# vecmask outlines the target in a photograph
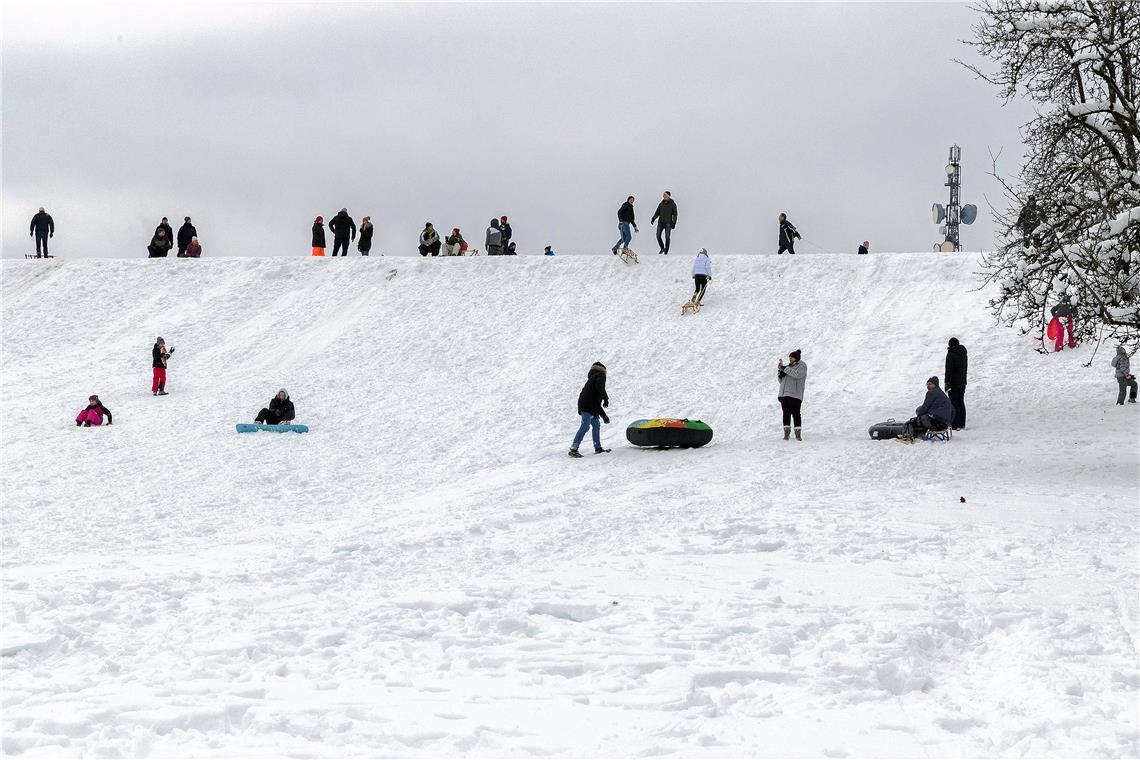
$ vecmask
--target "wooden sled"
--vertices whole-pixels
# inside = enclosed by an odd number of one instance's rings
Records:
[[[682,316],[691,311],[694,314],[700,311],[700,302],[692,299],[691,300],[682,305]]]
[[[56,257],[54,255],[50,255],[38,256],[34,254],[25,254],[25,259],[30,259],[45,258],[52,259]]]
[[[619,253],[619,258],[624,262],[628,264],[631,263],[639,263],[637,253],[632,249],[624,246]]]

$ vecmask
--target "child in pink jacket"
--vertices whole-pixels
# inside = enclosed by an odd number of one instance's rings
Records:
[[[95,426],[99,426],[103,424],[103,416],[106,416],[108,425],[112,425],[112,413],[102,403],[96,393],[89,397],[89,404],[86,408],[82,410],[76,418],[76,425],[86,427]]]

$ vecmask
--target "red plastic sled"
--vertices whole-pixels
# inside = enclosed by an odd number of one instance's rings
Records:
[[[1056,317],[1053,317],[1047,326],[1046,334],[1047,340],[1055,341],[1057,338],[1061,329],[1062,329],[1060,320]]]

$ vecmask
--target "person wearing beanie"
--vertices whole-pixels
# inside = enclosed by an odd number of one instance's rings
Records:
[[[256,424],[279,424],[289,422],[295,419],[295,408],[286,388],[282,387],[270,402],[268,408],[262,408],[255,419]]]
[[[334,250],[332,256],[336,257],[339,251],[344,251],[341,255],[346,257],[350,242],[356,240],[357,227],[349,215],[346,208],[342,208],[329,222],[329,230],[334,234]]]
[[[807,366],[801,359],[801,351],[797,349],[789,353],[789,362],[786,366],[781,359],[778,363],[777,377],[779,384],[778,400],[782,410],[784,440],[788,441],[794,425],[795,439],[802,442],[801,407],[804,395],[807,373]]]
[[[441,242],[438,233],[433,226],[431,222],[427,222],[419,238],[418,252],[425,257],[430,253],[433,256],[438,256],[440,251]]]
[[[937,376],[931,376],[926,383],[927,391],[923,402],[915,411],[915,416],[906,423],[903,433],[898,436],[898,440],[903,443],[913,443],[915,437],[929,430],[939,431],[951,427],[955,410],[946,394],[939,385],[939,380]]]
[[[606,366],[600,362],[595,362],[590,368],[587,379],[579,395],[577,408],[581,423],[569,451],[569,457],[580,458],[579,447],[587,431],[592,429],[592,439],[596,455],[611,451],[602,447],[600,436],[600,422],[610,423],[605,411],[610,401],[606,391]]]
[[[370,216],[364,216],[359,229],[359,239],[357,245],[358,250],[362,256],[369,256],[372,244],[374,229]]]
[[[191,242],[197,235],[196,229],[192,223],[191,218],[188,216],[184,218],[184,223],[180,228],[177,234],[177,257],[186,257],[188,248]]]
[[[953,430],[965,429],[966,413],[964,402],[964,396],[967,380],[967,370],[968,358],[966,349],[955,336],[948,340],[948,345],[943,382],[944,387],[954,410],[952,425]]]
[[[503,254],[507,253],[510,247],[513,231],[506,215],[500,217],[501,244]]]
[[[695,287],[694,293],[690,302],[699,305],[705,293],[707,287],[707,283],[712,280],[712,273],[711,261],[708,256],[706,249],[702,248],[697,254],[694,260],[692,268],[692,275]]]
[[[165,390],[167,362],[174,350],[173,346],[168,352],[164,340],[161,336],[156,338],[156,342],[152,348],[152,395],[157,396],[168,395]]]
[[[39,207],[38,212],[32,217],[30,225],[30,235],[34,236],[36,245],[36,258],[49,258],[48,245],[48,239],[54,236],[54,219],[45,211],[44,207]]]
[[[326,239],[322,216],[317,216],[312,228],[312,255],[321,257],[325,256]]]
[[[1137,381],[1130,371],[1130,359],[1126,349],[1123,345],[1117,345],[1116,354],[1111,362],[1119,388],[1116,405],[1125,405],[1126,389],[1130,389],[1128,403],[1137,403]]]
[[[502,240],[502,233],[499,219],[492,219],[486,232],[485,247],[488,255],[501,255],[503,249]]]
[[[467,246],[466,242],[462,236],[460,228],[456,226],[445,240],[443,251],[443,255],[448,256],[462,256]]]

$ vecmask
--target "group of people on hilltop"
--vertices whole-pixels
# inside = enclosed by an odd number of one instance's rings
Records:
[[[328,230],[333,233],[334,241],[332,256],[347,256],[350,244],[357,241],[357,226],[345,207],[329,219]],[[312,256],[325,256],[326,244],[324,217],[318,214],[312,227]],[[362,255],[367,256],[371,249],[374,229],[370,217],[364,216],[360,228],[360,239],[356,247]]]
[[[147,248],[149,258],[163,258],[168,256],[168,252],[177,245],[177,251],[176,256],[180,258],[199,258],[202,252],[202,248],[198,240],[197,231],[188,215],[175,237],[167,217],[163,217],[155,230],[150,243]]]

